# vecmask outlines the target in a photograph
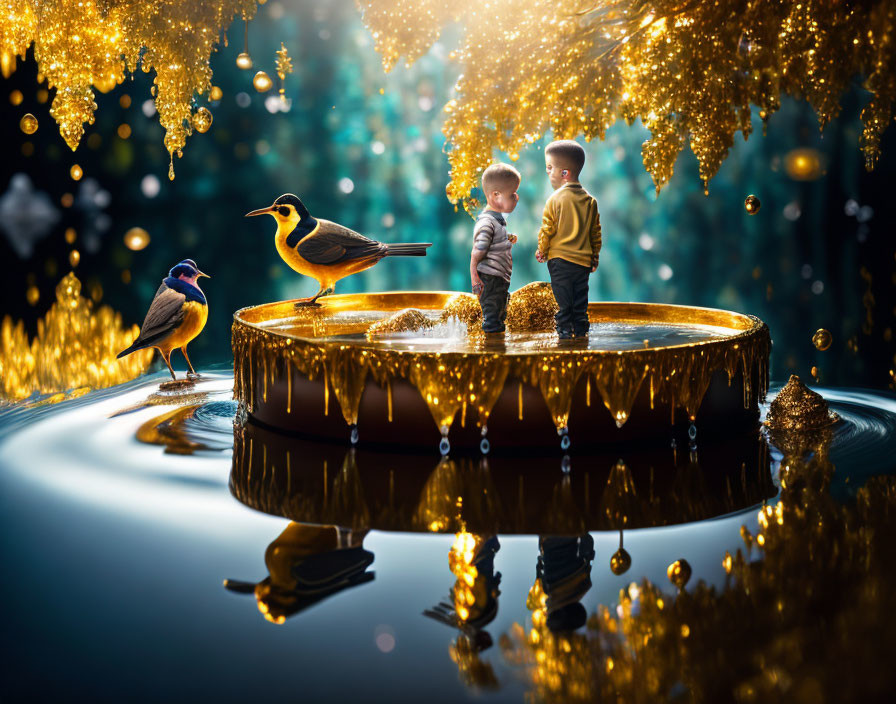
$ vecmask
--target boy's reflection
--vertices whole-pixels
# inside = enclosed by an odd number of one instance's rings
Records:
[[[268,547],[265,553],[265,562],[270,576],[257,583],[225,579],[224,588],[239,593],[254,593],[260,611],[268,621],[281,624],[289,617],[342,590],[372,580],[375,573],[366,571],[375,556],[361,546],[367,531],[354,531],[334,525],[312,525],[292,522]]]
[[[458,667],[461,676],[468,685],[487,688],[496,688],[498,683],[490,664],[481,660],[478,654],[490,647],[493,642],[490,634],[483,629],[497,616],[500,591],[501,573],[494,570],[494,558],[501,546],[496,535],[484,536],[462,531],[457,534],[449,554],[449,567],[457,580],[451,590],[448,601],[441,602],[431,609],[425,610],[423,614],[461,631],[460,635],[451,647],[451,655]]]
[[[536,568],[536,587],[540,584],[541,598],[546,614],[546,625],[551,632],[572,631],[584,625],[587,618],[586,608],[579,602],[592,586],[590,577],[592,561],[595,555],[593,539],[588,532],[576,537],[540,536],[539,541],[540,552]]]

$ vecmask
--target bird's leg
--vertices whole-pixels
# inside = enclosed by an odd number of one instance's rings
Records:
[[[313,297],[300,299],[296,300],[295,305],[296,307],[317,306],[321,305],[316,302],[319,297],[325,293],[325,287],[321,286],[319,290]]]
[[[192,377],[196,377],[200,376],[195,372],[187,353],[187,348],[185,344],[181,349],[189,368],[188,378]]]
[[[175,373],[170,363],[170,353],[171,355],[170,349],[167,353],[159,349],[163,359],[165,362],[172,376],[173,380],[177,380]]]

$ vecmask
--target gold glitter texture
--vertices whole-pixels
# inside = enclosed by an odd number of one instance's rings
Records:
[[[93,124],[96,107],[94,88],[106,93],[140,67],[145,72],[155,72],[153,93],[160,122],[165,130],[164,145],[171,155],[179,154],[191,132],[191,104],[195,95],[207,92],[211,87],[210,56],[222,31],[237,14],[249,19],[256,11],[256,0],[216,0],[212,2],[184,2],[174,0],[0,0],[0,56],[5,76],[14,70],[17,55],[23,57],[32,43],[40,75],[55,92],[50,113],[59,125],[61,135],[72,150],[76,149],[83,135],[85,124]]]
[[[139,332],[139,326],[123,327],[120,314],[105,305],[95,309],[92,301],[81,296],[81,282],[70,272],[56,287],[56,299],[43,319],[39,321],[37,335],[30,342],[22,321],[14,323],[9,316],[4,317],[0,334],[0,399],[19,400],[34,394],[56,394],[52,400],[65,400],[67,391],[103,388],[125,382],[138,376],[148,368],[153,354],[152,350],[142,350],[122,360],[116,360],[116,354],[131,343]]]
[[[790,379],[771,403],[766,419],[766,423],[772,430],[788,430],[803,431],[820,429],[829,426],[838,420],[838,416],[834,413],[829,411],[827,403],[821,395],[811,390],[795,375],[791,375]]]
[[[642,147],[643,162],[659,191],[670,179],[677,156],[688,145],[698,160],[700,177],[706,186],[727,156],[738,132],[748,139],[754,106],[765,121],[779,108],[782,96],[804,97],[816,111],[822,127],[839,113],[841,95],[850,88],[853,77],[860,74],[871,97],[861,114],[864,126],[860,142],[869,169],[880,155],[880,138],[896,115],[896,4],[890,2],[842,3],[819,0],[738,0],[734,2],[702,2],[622,0],[523,0],[515,2],[408,0],[357,0],[387,72],[403,57],[409,65],[430,49],[444,27],[458,21],[464,29],[459,47],[448,55],[460,65],[455,97],[445,106],[451,180],[446,189],[448,197],[474,211],[468,199],[497,148],[514,159],[527,146],[550,131],[556,138],[604,138],[607,129],[620,118],[630,124],[639,119],[652,134]]]

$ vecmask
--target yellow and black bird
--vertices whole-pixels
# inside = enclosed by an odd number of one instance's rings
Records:
[[[387,256],[425,256],[430,243],[407,243],[387,244],[373,240],[334,222],[312,217],[299,198],[292,194],[285,194],[277,198],[271,206],[250,212],[245,217],[269,214],[276,218],[278,227],[275,238],[275,245],[282,259],[295,271],[318,281],[320,289],[314,296],[297,301],[297,305],[317,305],[317,298],[333,291],[336,281],[371,267]]]
[[[197,278],[209,276],[199,270],[194,260],[186,259],[179,263],[169,271],[168,277],[164,279],[153,300],[137,338],[132,345],[118,354],[118,358],[148,347],[154,347],[159,350],[172,376],[176,381],[176,376],[170,364],[170,354],[175,349],[181,349],[192,374],[196,374],[187,355],[186,347],[204,328],[208,315],[207,299],[197,284]]]

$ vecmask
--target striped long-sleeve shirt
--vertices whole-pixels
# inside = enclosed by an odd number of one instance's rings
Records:
[[[477,219],[474,229],[474,250],[485,251],[487,255],[477,264],[477,272],[500,276],[509,282],[512,270],[511,243],[508,237],[506,222],[501,214],[487,209]]]

